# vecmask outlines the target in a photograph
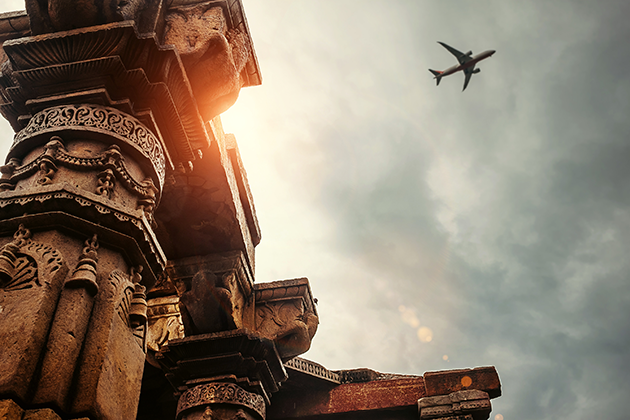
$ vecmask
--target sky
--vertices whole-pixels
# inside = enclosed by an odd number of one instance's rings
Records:
[[[630,367],[630,91],[629,2],[618,0],[442,1],[302,0],[243,0],[263,79],[263,86],[244,88],[237,103],[222,116],[225,131],[235,133],[255,200],[263,237],[256,256],[257,282],[307,277],[318,300],[320,326],[307,357],[331,369],[367,367],[383,372],[421,374],[427,371],[494,365],[502,381],[503,396],[493,401],[492,420],[627,419]],[[482,62],[464,93],[462,74],[448,76],[436,87],[428,68],[444,70],[456,61],[436,40],[465,51],[497,50],[496,55]],[[4,121],[0,127],[1,155],[5,155],[13,133]],[[2,0],[0,11],[24,9],[21,1]]]

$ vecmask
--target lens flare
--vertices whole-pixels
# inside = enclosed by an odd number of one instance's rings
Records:
[[[444,361],[448,361],[449,359],[448,354],[447,356],[446,354],[442,356],[442,358]]]
[[[420,340],[421,341],[425,343],[431,342],[433,338],[433,332],[430,328],[423,326],[424,327],[420,327],[417,331],[417,335]]]
[[[420,322],[415,314],[414,310],[410,308],[406,308],[404,305],[400,305],[398,309],[401,314],[401,317],[404,323],[405,323],[413,328],[418,328],[420,324]]]
[[[496,414],[494,418],[494,420],[504,420],[504,419],[503,415],[499,414]]]
[[[462,386],[467,387],[469,387],[472,383],[473,382],[471,378],[469,376],[465,376],[461,378],[461,382]]]

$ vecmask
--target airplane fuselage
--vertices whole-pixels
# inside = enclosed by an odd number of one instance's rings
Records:
[[[441,74],[442,77],[447,76],[466,69],[467,68],[475,66],[479,62],[487,58],[492,56],[497,50],[488,50],[471,57],[470,60],[463,64],[459,64],[451,67],[443,71]]]

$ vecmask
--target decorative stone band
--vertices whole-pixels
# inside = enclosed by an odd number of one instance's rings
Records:
[[[320,365],[311,361],[297,357],[284,362],[285,366],[307,374],[321,378],[333,383],[340,384],[341,380],[339,373],[331,371]]]
[[[9,156],[24,142],[31,138],[46,134],[56,133],[63,130],[72,130],[102,133],[116,138],[133,147],[151,162],[159,180],[160,190],[164,183],[166,168],[164,151],[161,143],[155,135],[143,124],[135,118],[116,109],[102,106],[87,104],[78,105],[72,104],[48,108],[38,113],[31,119],[26,127],[16,134]]]
[[[220,383],[218,382],[199,385],[184,392],[179,398],[177,410],[177,419],[181,418],[180,414],[189,409],[200,406],[212,404],[230,404],[242,406],[249,408],[259,415],[262,420],[264,420],[266,415],[266,407],[262,396],[248,392],[236,385],[231,383]]]

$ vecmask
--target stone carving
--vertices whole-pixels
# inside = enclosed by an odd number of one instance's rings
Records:
[[[98,185],[95,192],[99,195],[102,195],[109,198],[114,190],[115,182],[114,172],[109,168],[104,171],[98,174]]]
[[[149,299],[148,304],[148,335],[147,339],[148,345],[148,349],[154,352],[158,352],[163,345],[167,344],[169,340],[176,339],[184,337],[184,327],[179,310],[179,298],[174,295]],[[160,367],[153,359],[149,359],[156,367]]]
[[[221,382],[199,385],[185,391],[181,396],[178,403],[177,412],[177,417],[180,418],[180,414],[195,407],[204,406],[211,404],[227,404],[245,407],[259,415],[261,419],[265,419],[265,415],[266,409],[264,400],[262,396],[248,392],[236,385],[231,383],[219,383]],[[208,417],[213,419],[216,417]],[[225,417],[218,417],[222,419]]]
[[[486,392],[479,390],[472,389],[470,390],[459,391],[446,395],[419,398],[418,402],[419,413],[421,420],[437,419],[454,420],[466,419],[467,420],[483,420],[488,419],[491,409],[490,397]]]
[[[67,152],[60,137],[54,135],[46,145],[43,154],[25,166],[19,166],[18,159],[12,159],[13,162],[2,167],[6,174],[0,183],[0,190],[4,185],[4,190],[13,190],[16,182],[29,176],[39,170],[40,176],[38,183],[43,185],[50,184],[56,170],[57,164],[72,168],[83,169],[105,169],[97,175],[98,184],[95,193],[111,199],[117,176],[127,189],[139,196],[137,208],[141,209],[149,221],[153,220],[153,214],[159,191],[150,178],[145,178],[142,182],[138,182],[131,176],[118,146],[112,145],[100,155],[94,158],[76,157]]]
[[[242,73],[250,55],[247,45],[247,37],[236,29],[229,29],[221,7],[216,7],[215,1],[186,6],[174,7],[168,10],[163,42],[175,46],[180,54],[192,86],[203,119],[207,121],[226,110],[236,101],[241,87],[246,83]]]
[[[305,311],[302,301],[297,299],[283,302],[264,303],[256,307],[256,330],[266,337],[271,339],[275,342],[279,352],[282,355],[283,359],[292,357],[306,352],[310,347],[311,340],[317,330],[318,318],[314,313]]]
[[[15,185],[11,180],[11,178],[14,172],[20,165],[20,160],[15,158],[11,158],[7,164],[0,167],[0,172],[2,175],[0,178],[0,192],[2,192],[14,189]]]
[[[37,243],[31,241],[31,232],[21,224],[14,235],[14,240],[3,247],[0,251],[0,287],[7,291],[20,290],[42,285],[37,270],[37,266],[34,257],[47,261],[47,268],[49,273],[53,273],[60,269],[63,263],[61,255],[52,247]]]
[[[78,263],[70,278],[65,282],[65,287],[74,288],[84,287],[93,297],[98,291],[98,286],[96,278],[97,272],[97,264],[98,260],[97,251],[99,247],[96,233],[91,239],[87,239]]]
[[[10,286],[14,279],[16,272],[16,265],[18,258],[16,254],[19,252],[20,248],[30,241],[31,234],[29,230],[25,229],[24,225],[20,224],[18,229],[14,236],[14,240],[3,247],[0,251],[0,284],[5,287]]]
[[[299,357],[296,357],[285,362],[284,363],[285,367],[291,368],[300,372],[306,374],[327,380],[327,381],[338,384],[342,382],[341,375],[337,372],[331,371],[316,363]]]
[[[131,328],[137,328],[146,324],[147,320],[147,312],[146,287],[140,284],[142,278],[141,273],[144,267],[140,266],[138,268],[132,267],[131,270],[130,281],[134,284],[134,288],[129,309],[129,323]]]
[[[43,185],[51,184],[55,173],[57,169],[56,165],[52,162],[48,156],[44,156],[40,161],[38,166],[40,175],[36,183]]]
[[[210,271],[204,269],[193,276],[190,289],[180,295],[180,310],[185,330],[187,335],[203,334],[222,331],[237,328],[234,319],[234,309],[231,291],[225,286],[220,278]]]
[[[280,354],[285,361],[307,351],[310,347],[311,341],[316,332],[319,322],[307,278],[290,280],[259,284],[255,285],[256,289],[255,297],[256,305],[256,331],[266,338],[273,340]]]
[[[143,219],[134,215],[125,213],[116,208],[83,195],[82,191],[60,183],[58,188],[54,189],[50,188],[47,192],[30,194],[11,192],[6,193],[0,200],[0,208],[3,214],[22,214],[45,203],[52,203],[48,206],[55,205],[66,207],[70,203],[83,209],[91,209],[91,214],[96,214],[99,219],[99,224],[114,226],[119,230],[133,237],[136,243],[146,250],[146,257],[151,269],[149,273],[149,286],[154,280],[153,274],[166,265],[165,257],[149,227]],[[147,275],[145,269],[145,280]]]
[[[133,146],[147,158],[153,164],[162,187],[164,182],[166,167],[164,152],[161,143],[153,133],[143,124],[133,117],[113,108],[87,104],[79,105],[72,104],[48,108],[33,116],[26,127],[16,134],[12,147],[14,149],[27,139],[41,134],[63,130],[97,131],[105,133]]]

